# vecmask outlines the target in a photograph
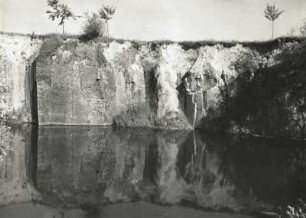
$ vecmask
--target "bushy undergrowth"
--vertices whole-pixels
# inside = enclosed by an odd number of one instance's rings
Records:
[[[103,34],[103,24],[101,20],[97,14],[93,13],[94,14],[86,14],[86,19],[85,23],[83,27],[83,32],[80,38],[83,41],[88,41],[99,37],[100,35],[102,38]]]

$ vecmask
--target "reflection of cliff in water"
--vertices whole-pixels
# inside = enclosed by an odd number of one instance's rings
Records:
[[[156,203],[167,204],[185,204],[218,210],[227,209],[238,211],[248,211],[259,208],[284,204],[301,196],[305,191],[305,158],[296,154],[306,151],[300,146],[283,146],[276,142],[246,141],[240,141],[228,136],[205,134],[198,132],[174,131],[163,131],[148,129],[117,129],[98,127],[41,127],[39,133],[37,187],[46,203],[52,205],[63,205],[68,207],[91,206],[113,203],[143,200]]]
[[[36,183],[37,161],[37,128],[33,126],[27,124],[19,126],[13,126],[7,134],[10,134],[11,142],[10,140],[10,145],[0,143],[0,145],[5,146],[9,146],[10,150],[4,154],[1,154],[2,157],[0,161],[0,206],[8,205],[8,204],[25,202],[34,201],[34,202],[40,199],[40,194],[36,191],[35,187]]]
[[[38,135],[37,129],[28,125],[16,126],[11,129],[11,149],[0,163],[0,205],[23,202],[36,201],[42,198],[44,203],[50,206],[71,207],[94,207],[101,205],[142,200],[153,203],[162,204],[181,204],[217,210],[228,209],[238,211],[248,211],[285,205],[291,203],[301,197],[306,197],[306,166],[305,149],[301,142],[283,141],[259,141],[241,140],[225,135],[204,134],[203,132],[173,131],[164,131],[148,129],[120,129],[97,127],[40,127]]]

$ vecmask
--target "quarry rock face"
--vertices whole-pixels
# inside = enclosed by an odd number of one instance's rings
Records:
[[[148,48],[144,47],[139,50],[135,49],[130,43],[120,44],[111,42],[110,47],[97,43],[91,45],[78,43],[66,50],[65,45],[58,48],[54,55],[45,59],[38,59],[37,64],[38,106],[38,115],[40,124],[77,124],[110,125],[114,123],[120,126],[143,126],[158,127],[189,128],[188,123],[183,113],[178,109],[178,101],[176,87],[176,72],[170,72],[159,68],[158,58],[150,54]]]
[[[14,122],[32,122],[31,102],[33,83],[32,85],[33,77],[31,70],[31,64],[38,54],[41,43],[41,40],[31,40],[30,37],[22,36],[13,36],[2,34],[0,36],[0,101],[0,114],[5,115],[9,115]]]
[[[54,36],[41,40],[23,36],[13,36],[2,34],[0,38],[0,107],[1,117],[6,116],[14,122],[34,122],[40,125],[112,125],[128,127],[148,127],[172,129],[191,129],[198,128],[235,133],[253,133],[266,136],[281,135],[298,138],[306,138],[305,110],[306,80],[304,75],[306,51],[306,43],[302,41],[298,42],[274,43],[240,43],[187,46],[183,43],[158,43],[152,42],[142,43],[125,41],[121,43],[114,41],[108,46],[98,41],[81,42],[77,39],[64,39]]]
[[[121,44],[113,42],[107,47],[100,43],[87,44],[72,40],[68,40],[61,45],[51,54],[44,58],[37,58],[37,77],[38,117],[40,125],[51,124],[82,125],[86,124],[96,125],[142,126],[181,129],[192,128],[202,125],[201,121],[208,115],[206,111],[214,111],[217,115],[221,98],[219,86],[225,86],[221,76],[225,75],[228,80],[235,79],[237,72],[230,66],[239,56],[240,52],[251,52],[247,49],[240,46],[228,48],[220,46],[202,47],[185,51],[180,45],[176,44],[163,45],[152,48],[150,44],[137,47],[128,42]]]

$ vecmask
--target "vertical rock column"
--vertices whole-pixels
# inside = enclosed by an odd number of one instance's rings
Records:
[[[30,70],[32,63],[39,51],[41,44],[41,40],[34,40],[32,41],[30,37],[14,35],[16,36],[1,34],[0,37],[0,98],[0,111],[3,115],[7,115],[11,118],[13,122],[21,123],[22,122],[32,122],[31,105],[31,85],[33,78]]]

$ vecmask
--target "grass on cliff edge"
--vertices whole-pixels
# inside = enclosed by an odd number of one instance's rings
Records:
[[[149,44],[154,48],[158,47],[162,45],[167,45],[177,43],[182,46],[183,50],[196,49],[203,46],[214,46],[218,44],[224,47],[229,48],[235,46],[238,44],[244,45],[243,46],[259,52],[260,53],[266,53],[272,51],[280,46],[285,43],[292,42],[301,42],[305,40],[305,37],[282,37],[271,40],[265,41],[218,41],[214,40],[192,41],[180,41],[180,42],[168,40],[156,40],[152,41],[132,40],[114,38],[110,38],[110,42],[116,42],[122,44],[125,42],[129,42],[137,49],[144,45]],[[47,35],[40,35],[39,38],[43,39],[47,39],[54,36],[57,34],[49,34]],[[76,35],[67,35],[66,38],[74,38],[80,39],[80,36]],[[101,39],[94,39],[93,41],[98,41]],[[106,43],[106,38],[102,40]],[[86,43],[88,42],[83,42]]]
[[[122,44],[125,42],[130,42],[138,50],[142,45],[151,44],[151,47],[156,48],[162,45],[166,45],[170,44],[177,43],[182,46],[183,50],[196,49],[203,46],[213,46],[218,44],[224,47],[229,48],[240,44],[246,47],[257,51],[261,53],[266,53],[271,51],[275,49],[281,45],[285,43],[292,42],[301,42],[305,40],[305,37],[282,37],[274,39],[265,41],[218,41],[214,40],[192,41],[183,41],[159,40],[150,41],[134,40],[122,39],[114,38],[110,38],[110,42],[116,42]],[[50,44],[49,46],[44,45],[51,48],[45,48],[46,52],[49,54],[53,52],[57,49],[56,45],[60,46],[63,42],[63,38],[61,34],[55,33],[50,33],[48,34],[38,34],[33,37],[46,41],[47,42],[43,44]],[[81,35],[71,34],[66,34],[64,39],[78,39],[84,43],[99,41],[101,40],[97,38],[93,40],[87,41],[83,41]],[[17,35],[31,37],[33,34],[10,33],[0,32],[2,34],[13,36]],[[102,40],[106,43],[106,38]]]

